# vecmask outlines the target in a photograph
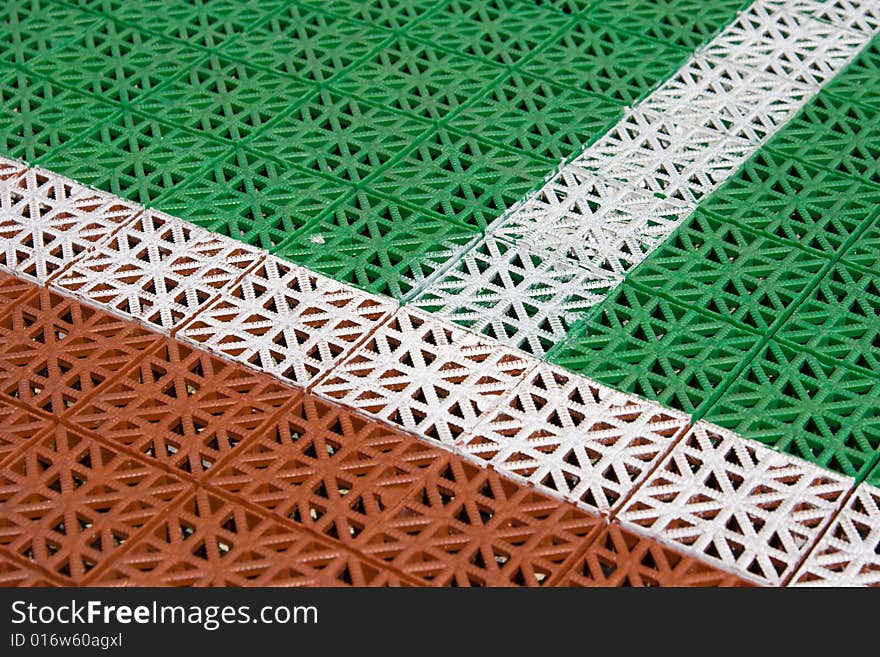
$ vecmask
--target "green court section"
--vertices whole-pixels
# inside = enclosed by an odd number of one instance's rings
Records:
[[[724,27],[747,0],[665,0],[641,4],[637,13],[628,0],[338,0],[312,3],[281,0],[6,0],[0,10],[0,153],[24,158],[132,200],[164,210],[371,291],[408,299],[435,273],[447,267],[504,209],[541,184],[562,159],[575,155],[617,121],[626,106],[635,103],[680,67],[694,49]]]
[[[880,482],[880,387],[880,110],[876,97],[880,62],[877,38],[862,54],[693,214],[662,247],[653,253],[548,356],[552,361],[595,378],[611,386],[651,398],[735,430],[751,438],[836,471]]]

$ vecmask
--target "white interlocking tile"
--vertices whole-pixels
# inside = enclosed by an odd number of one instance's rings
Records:
[[[85,187],[71,180],[38,168],[26,169],[13,163],[0,168],[4,172],[0,179],[0,267],[32,281],[42,284],[73,260],[107,238],[122,224],[132,219],[141,211],[140,207],[108,194]],[[17,175],[4,175],[17,170]]]
[[[177,335],[183,339],[201,345],[235,360],[305,386],[342,361],[351,349],[391,315],[397,302],[368,294],[268,255],[257,267],[249,271],[235,284],[223,292],[216,301],[193,318]]]
[[[75,262],[53,281],[53,285],[114,312],[133,317],[168,331],[174,330],[213,300],[221,291],[263,258],[261,252],[244,244],[212,233],[160,212],[147,210],[123,226],[117,233]]]
[[[880,586],[880,489],[866,484],[861,484],[798,571],[792,580],[792,586]]]
[[[317,394],[337,401],[414,432],[424,438],[448,445],[472,428],[505,397],[537,363],[515,352],[421,311],[403,308],[386,324],[380,328],[340,366],[319,382],[314,389]]]
[[[618,516],[622,522],[661,539],[674,542],[697,557],[718,563],[760,583],[779,586],[807,552],[836,511],[852,484],[852,480],[742,438],[733,433],[699,421],[637,490]]]
[[[475,430],[458,441],[459,449],[491,465],[500,472],[528,483],[593,511],[608,513],[617,506],[650,469],[672,446],[689,424],[686,415],[608,388],[557,367],[541,364]]]

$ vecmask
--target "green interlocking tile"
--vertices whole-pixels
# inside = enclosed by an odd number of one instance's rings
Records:
[[[880,37],[875,37],[859,54],[847,68],[828,83],[825,89],[827,93],[834,94],[840,98],[865,105],[875,110],[880,111],[880,64]]]
[[[401,36],[394,39],[372,55],[370,59],[348,73],[335,85],[341,92],[365,98],[383,106],[393,108],[424,118],[436,120],[443,119],[489,87],[503,73],[503,69],[475,59],[448,52]]]
[[[477,237],[471,227],[364,192],[357,192],[331,214],[311,223],[295,237],[274,250],[275,254],[322,273],[336,280],[344,281],[371,292],[388,295],[403,300],[412,295],[434,273],[448,266],[459,257]]]
[[[117,108],[90,95],[78,93],[33,76],[20,70],[11,70],[0,77],[0,152],[7,157],[22,158],[31,162],[42,156],[48,151],[66,144],[111,115]]]
[[[97,0],[89,3],[93,10],[101,11],[141,29],[206,48],[217,48],[247,32],[264,19],[284,5],[284,0],[260,0],[256,2],[244,2],[238,0],[141,0],[134,2],[123,0]]]
[[[4,0],[0,6],[0,64],[26,64],[38,57],[58,48],[100,22],[99,17],[72,7],[61,5],[48,0]]]
[[[779,340],[791,343],[795,347],[808,349],[837,364],[841,363],[864,369],[880,380],[880,277],[876,272],[864,271],[839,263],[825,275],[811,294],[795,311],[775,335]]]
[[[880,189],[854,178],[815,168],[766,149],[762,149],[733,176],[703,202],[701,208],[725,220],[734,221],[751,228],[790,242],[794,247],[810,248],[826,254],[836,253],[880,206]]]
[[[279,119],[253,139],[251,147],[263,153],[344,181],[357,182],[383,169],[394,157],[420,139],[430,128],[430,123],[370,105],[328,89],[309,99],[305,104]]]
[[[255,69],[244,64],[212,55],[189,69],[185,75],[161,87],[136,105],[139,110],[173,124],[208,133],[215,137],[237,142],[247,138],[293,105],[305,99],[313,91],[310,85],[278,74]]]
[[[768,147],[787,157],[796,158],[815,166],[862,178],[876,184],[880,184],[880,110],[860,105],[821,92],[799,112],[799,114],[770,140]]]
[[[632,0],[598,0],[588,9],[587,14],[591,19],[618,29],[640,34],[665,43],[672,43],[682,48],[692,51],[705,43],[734,19],[738,11],[751,4],[752,0],[651,0],[634,4]]]
[[[289,165],[281,165],[245,149],[233,149],[209,167],[190,179],[186,185],[171,190],[161,201],[161,209],[211,230],[261,248],[272,249],[311,220],[328,211],[331,206],[348,193],[350,188]]]
[[[594,23],[581,20],[552,39],[518,67],[526,73],[544,77],[558,85],[605,95],[623,105],[635,104],[680,67],[691,53],[666,44],[655,42],[613,29],[605,23]]]
[[[43,54],[27,63],[35,72],[60,84],[79,90],[93,93],[107,100],[128,103],[153,90],[171,77],[188,69],[204,56],[204,52],[182,43],[162,40],[108,19],[85,31],[58,51]]]
[[[82,182],[146,205],[152,205],[158,196],[175,189],[189,176],[204,167],[211,158],[219,156],[225,148],[221,142],[205,138],[136,113],[127,111],[96,126],[79,139],[46,154],[38,160],[39,164]]]
[[[410,203],[482,230],[508,207],[522,198],[532,189],[539,186],[547,166],[543,160],[532,159],[515,151],[508,151],[478,140],[474,137],[438,127],[404,156],[371,182],[372,187],[386,195],[406,200]]]
[[[548,8],[567,15],[575,15],[583,13],[589,7],[597,1],[595,0],[516,0],[521,3],[530,4]]]
[[[513,0],[451,0],[409,29],[409,34],[466,55],[482,58],[500,65],[514,65],[551,37],[568,23],[568,18],[556,12]]]
[[[852,476],[865,475],[880,446],[880,381],[846,368],[836,367],[808,352],[795,350],[771,340],[709,410],[705,419],[734,430],[744,436],[824,467]]]
[[[248,32],[247,37],[233,41],[223,47],[222,52],[230,57],[292,75],[310,82],[324,82],[346,71],[361,58],[390,38],[388,32],[368,25],[331,16],[297,4],[291,4]]]
[[[878,204],[878,214],[869,224],[866,229],[850,247],[843,253],[843,262],[862,267],[877,274],[880,257],[880,204]]]
[[[378,26],[391,30],[398,30],[403,29],[427,15],[434,7],[444,4],[445,0],[335,0],[331,3],[322,3],[317,0],[310,2],[318,8],[346,18],[358,20],[374,26]]]
[[[721,318],[667,300],[626,281],[611,294],[587,320],[580,322],[548,356],[550,361],[570,370],[582,373],[613,388],[630,392],[691,413],[699,408],[736,373],[735,369],[761,341],[761,335],[739,328]]]
[[[486,91],[481,98],[459,113],[449,122],[452,127],[521,151],[544,157],[555,162],[575,156],[611,126],[622,114],[622,109],[615,103],[603,97],[578,92],[543,80],[514,72],[506,76]]]
[[[793,248],[789,245],[697,211],[673,236],[651,255],[629,275],[628,280],[682,303],[703,309],[754,330],[763,331],[770,329],[782,314],[798,300],[803,292],[830,262],[825,256]]]

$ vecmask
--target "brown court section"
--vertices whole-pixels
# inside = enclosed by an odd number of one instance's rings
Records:
[[[0,275],[0,585],[304,585],[407,586],[589,585],[612,586],[740,585],[741,580],[648,539],[640,538],[587,513],[357,413],[304,393],[267,375],[245,369],[137,325],[10,276]]]

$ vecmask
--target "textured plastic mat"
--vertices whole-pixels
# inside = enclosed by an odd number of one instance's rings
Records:
[[[863,477],[873,465],[880,443],[880,381],[874,376],[837,366],[806,351],[795,349],[771,340],[709,410],[706,417],[743,435],[835,471],[849,475]]]
[[[855,492],[845,507],[803,564],[793,580],[794,585],[813,586],[876,586],[880,583],[878,551],[880,544],[880,534],[875,527],[875,519],[880,511],[880,489],[862,484]]]
[[[481,339],[450,324],[441,323],[418,311],[402,309],[343,363],[317,384],[315,393],[338,401],[442,443],[450,444],[478,423],[481,415],[495,406],[535,365],[517,353]]]
[[[248,247],[218,240],[216,236],[180,220],[154,211],[146,211],[120,228],[110,240],[105,240],[54,279],[54,285],[87,300],[169,331],[175,329],[206,306],[216,296],[262,260],[262,254]]]
[[[602,525],[597,518],[504,479],[493,471],[453,458],[423,476],[415,493],[403,501],[396,514],[361,538],[364,552],[395,566],[427,585],[487,586],[546,585],[560,571],[571,552]]]
[[[0,406],[0,463],[35,437],[55,426],[56,420],[49,416],[17,406],[7,402]]]
[[[164,471],[152,468],[126,453],[114,450],[105,444],[61,425],[56,425],[55,429],[28,446],[27,450],[6,460],[0,470],[0,478],[4,510],[0,546],[70,583],[81,584],[110,555],[133,538],[175,498],[186,492],[188,484]]]
[[[11,111],[0,122],[9,155],[24,155],[86,182],[271,250],[312,220],[331,217],[332,206],[355,191],[356,184],[412,205],[416,226],[430,224],[432,212],[481,230],[549,173],[560,158],[571,158],[596,138],[622,111],[671,74],[693,49],[734,16],[741,3],[715,2],[692,21],[693,7],[666,2],[670,34],[660,38],[649,26],[661,17],[647,14],[645,23],[636,29],[622,7],[603,8],[589,2],[552,3],[427,1],[313,4],[273,1],[256,6],[230,2],[94,2],[62,4],[25,0],[9,5],[5,27],[14,46],[7,57],[29,68],[7,75],[11,89],[3,97]],[[436,252],[410,254],[409,269],[435,268]],[[280,251],[300,262],[301,252]],[[371,288],[372,279],[351,281]]]
[[[422,477],[439,466],[443,452],[390,427],[376,423],[363,416],[310,395],[301,397],[268,428],[254,434],[235,459],[222,469],[211,473],[208,480],[212,486],[221,489],[282,518],[287,518],[341,542],[351,544],[360,538],[365,529],[384,521],[403,498],[413,495]]]
[[[98,390],[71,415],[70,424],[90,431],[113,443],[132,449],[147,458],[194,477],[199,477],[272,418],[295,394],[282,384],[174,341],[166,341],[126,374]]]
[[[587,509],[607,513],[617,510],[625,498],[682,434],[688,422],[688,417],[575,378],[561,369],[540,365],[458,446],[468,453],[545,491],[559,495]]]
[[[644,538],[617,525],[611,525],[597,537],[560,584],[571,587],[727,587],[750,586],[750,582],[662,544]]]
[[[428,280],[463,253],[476,238],[473,228],[370,193],[358,192],[340,205],[331,215],[308,224],[301,232],[277,248],[276,254],[329,277],[377,294],[383,294],[401,300],[410,297],[427,284]]]
[[[2,250],[0,265],[19,276],[42,283],[74,259],[95,246],[125,222],[129,222],[142,210],[138,207],[40,169],[31,169],[17,176],[9,177],[0,197],[0,243]]]
[[[384,421],[386,432],[414,431],[502,467],[497,486],[532,484],[552,496],[613,514],[649,487],[642,480],[674,445],[679,417],[649,405],[621,410],[589,385],[544,413],[546,385],[529,377],[535,362],[497,345],[498,340],[598,376],[602,381],[722,423],[775,448],[870,482],[878,460],[873,271],[877,252],[875,102],[854,89],[873,76],[871,49],[803,108],[715,199],[713,189],[845,64],[880,25],[876,12],[852,2],[788,3],[727,1],[664,0],[636,13],[624,2],[346,2],[323,6],[273,1],[262,4],[21,0],[4,5],[0,30],[11,46],[3,55],[0,136],[10,155],[23,155],[134,202],[165,209],[246,244],[230,251],[205,232],[125,203],[103,208],[104,194],[3,161],[0,177],[22,179],[2,201],[3,268],[42,283],[48,280],[96,305],[184,337],[188,346],[147,337],[108,314],[40,292],[14,299],[18,283],[3,284],[13,303],[0,312],[6,347],[0,352],[0,397],[35,417],[12,415],[7,459],[20,456],[15,428],[54,414],[59,432],[73,432],[183,481],[217,478],[251,437],[271,430],[295,443],[305,420],[285,419],[303,399],[279,382],[249,410],[239,401],[245,390],[261,390],[254,367],[306,387]],[[116,581],[154,559],[147,581],[170,584],[195,564],[204,571],[185,583],[212,583],[212,559],[240,563],[232,538],[266,556],[265,526],[303,547],[301,563],[335,563],[322,575],[346,583],[559,583],[573,564],[545,545],[563,542],[579,555],[595,534],[566,527],[534,529],[546,551],[528,556],[477,536],[452,562],[432,563],[449,546],[427,531],[423,553],[402,544],[408,514],[423,515],[442,532],[480,532],[469,511],[449,521],[425,492],[402,503],[374,501],[343,511],[351,482],[326,480],[285,515],[219,489],[174,503],[179,515],[134,532],[157,532],[112,573],[99,554],[106,542],[60,565],[49,546],[31,569],[54,581]],[[793,551],[753,566],[722,564],[774,584],[787,582],[818,530]],[[194,518],[211,517],[226,504],[241,532],[224,527],[181,549],[170,537]],[[374,293],[416,303],[485,335],[485,340],[403,310]],[[575,157],[547,188],[504,223],[496,221],[566,159]],[[604,408],[587,432],[587,448],[564,433],[583,424],[584,394]],[[295,582],[299,576],[254,563],[253,581]],[[345,283],[253,254],[258,245]],[[14,541],[2,553],[19,566],[30,556]],[[367,536],[379,553],[356,555],[349,546]],[[701,200],[705,206],[650,256]],[[442,498],[471,474],[436,485]],[[632,278],[594,312],[590,311],[627,274]],[[155,414],[162,407],[174,408],[173,421]]]
[[[690,553],[735,570],[756,582],[779,585],[790,576],[812,541],[818,538],[837,510],[851,485],[851,480],[761,447],[746,443],[734,435],[699,423],[659,466],[622,511],[620,518],[631,526],[652,527],[668,540],[676,542]]]
[[[570,370],[582,373],[616,389],[633,393],[689,413],[697,411],[736,374],[738,366],[757,348],[761,340],[761,335],[733,325],[722,317],[674,302],[628,280],[610,295],[592,316],[576,325],[562,344],[551,352],[549,359]]]
[[[2,344],[0,351],[0,395],[56,416],[63,415],[103,383],[111,380],[157,344],[158,335],[131,323],[44,289],[40,290],[12,308],[0,321]]]
[[[395,304],[384,298],[375,297],[272,257],[268,257],[222,294],[179,333],[184,339],[211,349],[245,364],[259,365],[267,371],[306,386],[341,362],[347,354],[392,313]]]
[[[286,385],[277,375],[252,370],[31,284],[11,277],[20,296],[0,306],[0,322],[12,327],[7,349],[16,361],[0,360],[3,376],[25,379],[30,396],[0,395],[0,502],[8,512],[0,522],[0,581],[10,585],[133,585],[156,586],[237,585],[385,586],[414,585],[502,586],[584,584],[595,538],[605,531],[622,540],[616,557],[632,578],[615,577],[600,567],[604,584],[668,585],[679,580],[703,584],[730,584],[739,581],[647,538],[622,534],[597,512],[617,508],[685,430],[687,418],[598,386],[588,386],[563,371],[543,366],[511,393],[512,380],[487,381],[486,375],[499,357],[516,379],[523,377],[525,362],[465,341],[459,329],[432,321],[439,337],[459,339],[447,348],[438,343],[437,364],[456,383],[469,367],[471,399],[449,400],[450,416],[466,404],[488,424],[461,443],[478,461],[504,454],[505,474],[434,445],[386,422]],[[103,353],[115,345],[117,350],[94,361],[89,387],[76,382],[85,375],[67,365],[82,350]],[[386,344],[410,334],[421,315],[406,312],[408,330],[380,338]],[[39,349],[43,334],[52,334],[49,359]],[[623,566],[620,559],[640,559],[640,565]],[[463,353],[465,368],[450,365]],[[485,414],[492,404],[504,405],[493,415]],[[530,449],[536,465],[522,461]],[[655,556],[623,556],[624,550]],[[38,345],[23,350],[23,340]]]
[[[585,270],[564,261],[542,257],[521,246],[513,246],[492,238],[486,238],[465,253],[457,265],[423,290],[412,302],[414,306],[539,357],[565,337],[572,324],[603,297],[620,279],[604,272]]]

